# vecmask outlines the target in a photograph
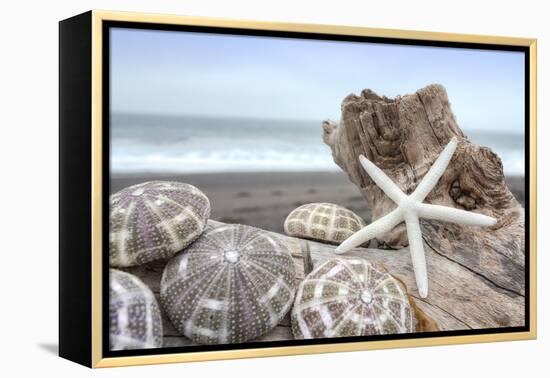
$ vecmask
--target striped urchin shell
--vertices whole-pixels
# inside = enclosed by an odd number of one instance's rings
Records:
[[[109,327],[110,337],[110,350],[134,349],[157,348],[162,347],[162,323],[160,310],[152,291],[138,278],[131,274],[110,268],[110,290],[109,303],[110,323]]]
[[[326,262],[311,272],[299,286],[291,316],[292,332],[297,339],[301,339],[407,333],[415,331],[415,322],[414,311],[409,301],[406,290],[401,283],[382,268],[362,259],[334,259]]]
[[[110,223],[110,245],[109,250],[110,266],[117,267],[125,267],[143,264],[155,260],[169,258],[195,240],[203,231],[210,214],[210,202],[203,192],[189,184],[174,182],[152,181],[128,187],[116,193],[111,196]]]
[[[284,230],[287,235],[317,240],[336,244],[340,243],[359,230],[366,226],[365,222],[353,212],[339,205],[328,203],[310,203],[298,207],[289,214],[284,223]]]
[[[185,251],[172,258],[165,268],[161,282],[161,302],[174,327],[181,333],[200,344],[216,344],[239,343],[254,339],[272,330],[289,310],[293,301],[295,290],[295,268],[289,249],[284,243],[270,233],[253,227],[241,225],[229,225],[205,231],[198,240]]]

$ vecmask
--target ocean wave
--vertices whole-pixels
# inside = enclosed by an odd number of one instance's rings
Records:
[[[304,171],[337,171],[341,169],[333,162],[330,151],[326,151],[322,154],[316,153],[283,152],[272,150],[256,151],[236,150],[212,152],[206,153],[198,151],[192,151],[185,154],[179,154],[172,152],[163,154],[159,153],[113,154],[111,158],[111,171],[115,173],[130,173],[149,172],[172,173],[210,173],[233,172],[248,172],[263,171],[267,172]],[[525,160],[522,151],[502,151],[500,155],[503,163],[505,175],[524,175]]]
[[[131,115],[119,115],[112,117],[111,154],[111,170],[115,173],[133,173],[146,172],[173,173],[279,171],[336,171],[341,169],[333,162],[330,148],[322,142],[320,122],[311,121],[256,120],[181,116],[175,117]],[[475,144],[488,146],[502,158],[505,175],[523,175],[525,164],[523,134],[495,134],[473,129],[465,132]]]
[[[179,156],[158,154],[125,156],[116,155],[111,157],[111,172],[118,173],[159,172],[166,173],[210,173],[233,172],[257,172],[261,171],[270,172],[301,171],[336,171],[340,168],[333,162],[330,155],[325,156],[295,153],[278,153],[274,151],[268,151],[255,155],[245,151],[237,150],[225,152],[213,152],[207,155],[199,152],[193,152]]]

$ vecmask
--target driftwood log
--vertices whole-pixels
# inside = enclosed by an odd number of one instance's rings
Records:
[[[426,199],[428,203],[439,204],[482,213],[496,218],[499,222],[491,228],[479,228],[439,222],[422,220],[422,230],[426,249],[435,254],[432,260],[439,259],[438,268],[431,262],[429,272],[430,282],[439,274],[447,275],[458,267],[463,267],[506,295],[523,298],[525,291],[525,246],[524,209],[507,187],[500,158],[490,148],[473,145],[459,127],[451,109],[445,88],[440,85],[429,85],[413,94],[393,99],[382,97],[370,90],[364,90],[360,96],[350,95],[344,99],[341,107],[342,113],[340,124],[330,121],[323,122],[323,140],[330,146],[334,160],[348,175],[350,179],[360,190],[375,220],[388,213],[396,206],[374,183],[359,164],[358,155],[363,154],[379,167],[407,194],[414,190],[444,147],[454,135],[459,139],[459,144],[451,162],[438,184]],[[383,245],[393,248],[400,248],[407,245],[406,229],[402,224],[377,240]],[[458,299],[463,295],[464,286],[474,283],[448,281],[449,289],[455,291],[458,307],[465,307]],[[482,301],[486,298],[469,297],[465,300]],[[507,308],[500,306],[502,316],[506,318]],[[437,290],[429,296],[440,295]]]
[[[501,289],[484,278],[461,265],[455,264],[454,269],[448,270],[449,260],[430,249],[425,250],[429,268],[432,275],[430,295],[425,299],[420,298],[410,289],[416,287],[408,252],[368,248],[357,248],[342,258],[368,258],[368,260],[382,265],[406,285],[417,309],[416,316],[420,323],[418,330],[424,332],[443,330],[455,330],[488,328],[523,325],[524,307],[524,297]],[[272,233],[288,245],[295,263],[297,284],[303,280],[308,273],[319,265],[335,256],[334,251],[336,246],[308,240]],[[143,279],[159,300],[161,275],[167,261],[156,261],[145,265],[123,269]],[[177,332],[163,311],[164,339],[164,347],[171,347],[192,345],[191,341]],[[288,314],[276,328],[256,341],[293,340]],[[210,220],[207,227],[221,227],[223,223]]]

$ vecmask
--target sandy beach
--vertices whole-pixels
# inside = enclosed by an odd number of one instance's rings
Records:
[[[159,174],[148,174],[116,175],[111,178],[111,192],[113,193],[127,186],[150,180],[163,180],[185,182],[200,188],[210,199],[212,207],[211,218],[222,222],[246,224],[277,232],[283,232],[283,223],[290,211],[303,204],[313,202],[329,202],[338,204],[355,212],[369,222],[370,216],[365,201],[356,187],[352,184],[344,173],[338,172],[262,172],[260,173],[229,173],[165,175]],[[507,177],[508,186],[520,202],[524,204],[525,193],[524,178],[520,176]]]

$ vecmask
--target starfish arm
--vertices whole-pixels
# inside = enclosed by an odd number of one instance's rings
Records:
[[[423,218],[449,222],[465,225],[474,226],[491,226],[495,225],[497,221],[495,218],[481,214],[463,210],[454,208],[430,204],[418,204],[418,217]]]
[[[334,251],[338,254],[342,254],[360,245],[373,238],[388,232],[404,220],[400,209],[398,208],[355,233],[341,243]]]
[[[418,201],[422,202],[435,186],[445,171],[457,147],[457,138],[454,136],[444,149],[418,185],[414,192],[410,196]]]
[[[428,294],[428,283],[427,268],[421,231],[418,218],[415,216],[405,218],[409,243],[409,248],[418,291],[421,298],[426,298]]]
[[[373,163],[369,160],[363,155],[360,155],[359,158],[360,163],[371,178],[384,192],[389,198],[396,203],[399,204],[400,200],[406,196],[398,186],[379,168]]]

